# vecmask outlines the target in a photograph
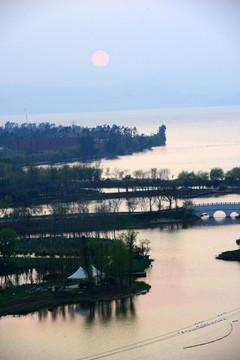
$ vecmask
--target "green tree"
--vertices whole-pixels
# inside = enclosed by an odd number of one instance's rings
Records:
[[[112,277],[116,280],[120,282],[120,285],[123,285],[123,281],[127,271],[127,256],[128,258],[127,248],[125,243],[122,239],[118,239],[113,243],[112,250],[112,258],[111,269]]]
[[[92,259],[95,267],[99,270],[100,274],[100,280],[102,280],[104,273],[107,277],[109,274],[110,254],[110,250],[111,244],[107,241],[91,239],[89,242],[89,248],[93,255],[92,254]]]
[[[188,186],[190,185],[191,186],[195,185],[197,177],[195,173],[193,172],[183,171],[179,173],[177,179],[181,185]]]
[[[216,168],[212,168],[210,172],[210,179],[214,181],[217,180],[223,180],[224,178],[224,173],[222,169],[218,167],[214,167]]]
[[[7,195],[6,194],[5,198],[0,200],[0,210],[1,216],[2,216],[6,217],[8,209],[12,206],[12,200],[11,196]]]
[[[141,239],[138,246],[135,246],[135,251],[136,255],[146,257],[148,256],[151,249],[150,246],[150,240],[146,239],[142,239],[142,241]]]
[[[13,230],[8,228],[4,228],[0,233],[0,251],[3,257],[4,261],[9,259],[11,255],[15,254],[14,253],[17,237],[17,233]]]
[[[131,287],[131,280],[133,269],[134,255],[134,251],[136,244],[137,232],[133,231],[134,230],[130,230],[126,233],[121,235],[121,239],[123,240],[126,245],[127,249],[127,269],[129,280],[129,284]]]
[[[226,178],[231,179],[229,180],[239,181],[240,179],[240,167],[234,167],[234,168],[226,173]]]
[[[92,272],[91,259],[91,255],[87,239],[83,235],[81,239],[80,252],[80,258],[81,264],[88,278],[88,282],[91,283],[92,283],[93,279]]]
[[[190,199],[188,199],[184,201],[182,205],[184,207],[182,208],[187,208],[189,206],[194,205],[194,202]]]
[[[199,171],[196,175],[196,185],[201,186],[206,186],[208,181],[209,181],[209,175],[208,173],[203,171]]]

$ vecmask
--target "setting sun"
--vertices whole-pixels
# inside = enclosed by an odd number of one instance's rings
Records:
[[[92,60],[93,65],[100,67],[106,66],[108,64],[109,60],[109,55],[104,51],[96,51],[92,56],[91,60]]]

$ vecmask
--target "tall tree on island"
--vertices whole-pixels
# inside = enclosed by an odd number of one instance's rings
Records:
[[[13,230],[8,228],[4,228],[0,233],[0,251],[4,261],[8,260],[14,253],[17,237],[17,233]]]

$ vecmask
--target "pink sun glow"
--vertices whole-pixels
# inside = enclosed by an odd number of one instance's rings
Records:
[[[104,51],[96,51],[92,56],[92,62],[95,66],[102,67],[107,65],[109,61],[109,55]]]

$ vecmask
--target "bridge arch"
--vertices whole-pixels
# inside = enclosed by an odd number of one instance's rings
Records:
[[[229,215],[226,213],[229,213],[225,210],[215,210],[217,211],[213,212],[213,217],[216,218],[222,218],[230,216],[230,213]]]
[[[230,217],[235,218],[235,217],[240,215],[240,212],[234,211],[232,211],[230,215]]]
[[[239,215],[239,212],[234,211],[218,210],[212,211],[208,210],[199,214],[201,213],[196,214],[195,212],[196,215],[202,217],[200,218],[213,217],[230,217],[234,218]]]
[[[209,217],[228,217],[232,216],[233,217],[240,214],[240,202],[236,203],[224,203],[220,202],[222,203],[213,203],[190,205],[188,208],[191,212],[197,216],[202,217],[207,214]],[[222,216],[216,216],[220,214],[224,215]]]

